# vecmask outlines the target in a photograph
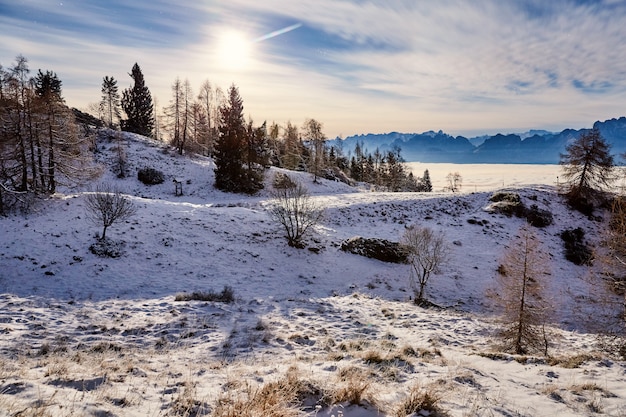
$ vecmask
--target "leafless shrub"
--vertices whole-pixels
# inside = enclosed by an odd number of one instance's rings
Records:
[[[427,284],[432,273],[437,271],[440,267],[449,257],[449,248],[442,233],[437,233],[427,227],[413,226],[407,228],[403,236],[402,242],[409,251],[409,255],[408,260],[411,267],[411,279],[410,283],[415,295],[415,304],[422,304],[424,301],[424,291]]]
[[[131,200],[122,194],[120,190],[109,184],[100,183],[93,192],[86,194],[85,198],[86,212],[87,218],[95,225],[99,225],[103,226],[102,234],[100,240],[106,240],[106,231],[108,227],[117,222],[126,220],[136,214],[137,208]]]
[[[311,199],[307,189],[300,183],[293,180],[291,185],[287,184],[284,188],[278,188],[273,190],[272,195],[274,202],[269,211],[270,216],[281,225],[285,232],[289,246],[303,248],[302,241],[303,237],[308,233],[310,229],[320,222],[323,217],[323,210],[314,203]]]

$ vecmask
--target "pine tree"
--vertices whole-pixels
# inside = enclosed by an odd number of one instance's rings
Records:
[[[387,178],[386,185],[389,190],[395,192],[402,191],[403,183],[406,175],[400,148],[395,146],[392,150],[388,151],[386,155],[387,167]]]
[[[215,148],[215,187],[223,191],[236,192],[241,192],[245,181],[245,174],[243,165],[244,161],[246,130],[243,113],[243,101],[239,94],[237,87],[233,84],[229,89],[227,102],[220,107],[220,122],[218,127],[219,133]]]
[[[265,187],[263,183],[265,166],[269,164],[268,139],[266,123],[259,127],[254,127],[251,120],[246,127],[246,152],[244,156],[246,179],[244,192],[251,194]]]
[[[35,93],[44,105],[47,116],[47,122],[46,120],[48,139],[48,165],[46,174],[48,187],[48,192],[54,193],[56,189],[56,170],[57,162],[55,152],[57,137],[60,132],[56,129],[58,108],[63,102],[61,95],[61,82],[55,73],[48,71],[44,74],[40,69],[35,80]]]
[[[154,119],[152,98],[149,90],[145,84],[144,77],[138,64],[135,63],[129,75],[134,81],[134,85],[128,89],[124,90],[121,103],[123,109],[127,116],[126,120],[122,121],[122,130],[140,134],[149,138],[152,134],[154,126]]]
[[[423,177],[422,177],[419,185],[420,189],[420,191],[425,192],[432,192],[432,184],[430,176],[428,169],[427,168],[424,172]]]
[[[105,76],[103,80],[102,88],[101,89],[102,97],[100,105],[105,117],[105,122],[108,127],[112,129],[118,124],[113,121],[119,121],[121,116],[120,111],[120,95],[119,95],[117,82],[113,77]]]

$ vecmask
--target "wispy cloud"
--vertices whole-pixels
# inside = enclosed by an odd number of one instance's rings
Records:
[[[140,62],[150,88],[164,105],[169,98],[169,86],[178,75],[197,85],[206,78],[226,88],[232,81],[240,87],[247,110],[255,119],[300,122],[307,116],[321,119],[331,135],[370,131],[442,129],[460,133],[481,128],[505,128],[588,126],[596,119],[618,116],[623,110],[623,95],[626,90],[626,3],[622,1],[530,0],[517,2],[444,0],[435,2],[403,0],[385,2],[317,0],[288,1],[284,0],[209,2],[128,1],[114,0],[104,3],[95,0],[58,2],[25,1],[5,6],[0,19],[0,60],[6,67],[18,52],[30,58],[34,66],[55,70],[64,80],[66,95],[93,102],[98,100],[101,78],[109,73],[119,78],[121,87],[127,85],[126,74],[135,61]],[[227,72],[216,63],[215,41],[226,28],[242,30],[255,43],[253,63],[248,71]]]

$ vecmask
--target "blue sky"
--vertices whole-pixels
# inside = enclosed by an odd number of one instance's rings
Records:
[[[533,128],[553,130],[591,126],[594,121],[626,115],[626,0],[535,0],[515,1],[493,0],[400,0],[378,1],[354,0],[231,0],[227,1],[195,0],[169,1],[159,0],[0,0],[0,64],[9,68],[19,53],[27,57],[33,74],[39,69],[55,71],[62,80],[67,104],[83,109],[99,100],[103,76],[114,76],[122,89],[131,85],[128,73],[136,61],[142,69],[148,86],[160,107],[169,104],[173,80],[188,78],[196,93],[204,79],[225,90],[234,82],[243,97],[246,115],[259,124],[263,121],[301,125],[307,117],[322,121],[327,136],[396,131],[411,132],[438,130],[470,136],[485,133],[525,131]],[[287,27],[286,33],[266,36]],[[236,43],[237,35],[246,43]]]

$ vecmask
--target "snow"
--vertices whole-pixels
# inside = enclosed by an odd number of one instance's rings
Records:
[[[441,394],[440,407],[451,416],[583,416],[594,414],[617,416],[626,415],[626,364],[597,349],[597,339],[581,315],[587,305],[590,289],[585,270],[564,260],[559,234],[565,228],[583,226],[589,239],[598,241],[602,225],[568,210],[544,172],[512,187],[526,201],[553,212],[554,224],[543,229],[535,229],[551,259],[550,296],[554,303],[552,356],[564,359],[586,358],[577,368],[551,364],[545,359],[497,353],[497,312],[484,295],[492,287],[500,256],[525,222],[484,211],[500,179],[476,178],[476,183],[496,185],[490,190],[460,193],[381,193],[326,180],[315,184],[307,173],[288,173],[306,185],[316,203],[325,207],[325,217],[304,250],[288,247],[279,227],[267,215],[273,169],[267,174],[267,187],[254,197],[223,193],[213,187],[213,162],[210,158],[181,156],[165,146],[133,134],[125,134],[129,176],[121,180],[108,168],[102,179],[122,188],[139,208],[133,219],[109,227],[107,237],[123,243],[123,256],[114,259],[97,257],[88,250],[100,228],[86,221],[83,195],[90,187],[63,191],[33,206],[29,213],[0,219],[0,411],[15,416],[26,409],[56,416],[77,415],[110,416],[210,415],[219,403],[284,376],[290,368],[296,368],[300,378],[330,391],[348,383],[340,377],[356,369],[367,374],[366,400],[359,405],[343,402],[315,409],[315,401],[302,408],[301,415],[360,417],[390,415],[416,384]],[[429,283],[426,296],[443,309],[422,309],[410,302],[409,266],[384,263],[340,251],[341,241],[358,235],[399,241],[406,226],[416,223],[444,232],[452,250],[451,259]],[[233,287],[236,302],[175,301],[176,294],[198,291],[221,291],[226,286]],[[165,183],[146,187],[136,179],[136,171],[147,166],[163,171]],[[114,164],[116,142],[100,143],[98,157],[109,168]],[[379,364],[367,362],[368,353],[390,359]],[[183,184],[183,196],[175,196],[174,177]],[[182,402],[189,399],[194,407],[182,408]],[[468,219],[481,220],[482,225],[468,223]]]

